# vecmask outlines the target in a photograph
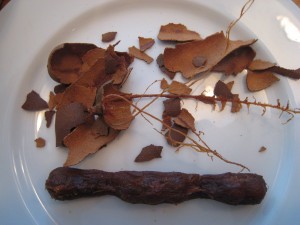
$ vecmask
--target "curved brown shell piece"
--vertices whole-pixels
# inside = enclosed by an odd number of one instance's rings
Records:
[[[161,26],[158,36],[158,39],[162,41],[175,41],[182,42],[189,41],[200,40],[202,39],[198,33],[194,31],[188,30],[186,26],[182,24],[178,24],[170,23],[169,24]]]
[[[47,69],[48,67],[48,72],[51,78],[59,83],[68,84],[72,83],[78,79],[80,70],[83,63],[82,58],[85,53],[92,49],[97,48],[97,46],[93,44],[83,43],[65,43],[60,45],[53,49],[49,56],[48,60]]]
[[[280,80],[272,73],[268,71],[260,72],[261,73],[256,72],[248,71],[246,79],[247,87],[249,91],[254,92],[259,91],[265,89],[269,87],[276,82]]]

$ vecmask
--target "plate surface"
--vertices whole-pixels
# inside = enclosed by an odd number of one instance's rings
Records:
[[[28,92],[35,89],[45,100],[56,83],[47,75],[46,64],[49,53],[57,45],[66,42],[84,42],[93,43],[101,47],[108,47],[100,41],[100,34],[110,31],[118,31],[117,39],[121,41],[116,50],[125,51],[132,45],[138,46],[138,36],[156,38],[160,25],[171,22],[184,24],[189,28],[198,32],[204,37],[227,28],[228,24],[238,15],[244,1],[236,0],[223,3],[219,1],[143,1],[134,0],[126,1],[64,1],[59,6],[50,1],[37,1],[31,0],[26,2],[12,2],[0,14],[0,20],[4,22],[0,27],[0,59],[1,81],[0,100],[3,110],[1,121],[1,174],[4,181],[1,192],[0,219],[7,224],[152,224],[233,224],[278,224],[287,223],[300,219],[297,211],[300,205],[294,197],[299,187],[299,141],[296,134],[299,133],[299,115],[286,125],[282,124],[290,117],[283,115],[279,118],[280,112],[268,109],[265,115],[261,117],[262,109],[258,107],[251,107],[249,113],[245,106],[239,114],[231,114],[228,106],[223,112],[215,111],[208,105],[191,101],[184,101],[183,107],[189,109],[195,117],[197,129],[205,132],[204,140],[212,149],[216,149],[227,159],[244,164],[254,173],[263,175],[269,187],[266,197],[260,205],[234,207],[208,200],[193,200],[177,205],[164,204],[156,206],[132,205],[110,196],[62,202],[51,199],[44,187],[44,182],[51,170],[63,164],[67,154],[66,150],[55,147],[54,134],[54,126],[46,129],[43,113],[27,113],[20,108]],[[184,148],[178,152],[166,145],[163,137],[152,128],[160,129],[160,124],[155,122],[151,125],[141,117],[137,117],[129,129],[124,132],[112,143],[78,165],[79,168],[95,168],[109,171],[128,170],[145,170],[176,171],[205,174],[209,173],[238,172],[240,168],[225,163],[215,158],[212,162],[206,155]],[[270,60],[289,68],[299,67],[298,59],[300,55],[299,33],[300,23],[296,16],[299,11],[293,4],[276,1],[257,1],[231,33],[231,39],[260,39],[253,46],[257,53],[257,58]],[[233,91],[241,96],[256,99],[263,102],[276,104],[278,98],[283,104],[289,100],[292,107],[300,106],[298,82],[284,79],[265,91],[254,93],[248,92],[245,87],[245,72],[234,78],[215,73],[200,80],[193,90],[193,94],[199,94],[203,91],[211,92],[216,82],[220,79],[227,81],[235,80]],[[123,90],[128,92],[143,93],[152,82],[163,78],[155,62],[150,65],[136,59],[132,65],[133,71]],[[132,162],[141,148],[149,144],[164,145],[162,159],[140,164]],[[155,58],[160,54],[167,45],[156,39],[156,43],[147,53]],[[162,101],[158,100],[146,110],[159,117],[162,112]],[[40,136],[47,140],[46,148],[37,149],[33,140]],[[149,87],[148,93],[159,93],[159,83]],[[263,16],[262,9],[272,3],[272,7]],[[264,145],[268,150],[262,153],[257,151]],[[149,100],[142,100],[139,106],[146,104]],[[178,73],[176,80],[182,80]],[[16,212],[20,215],[17,219]]]

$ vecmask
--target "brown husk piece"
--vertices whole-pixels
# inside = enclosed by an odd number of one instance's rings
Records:
[[[51,110],[47,110],[49,111],[46,111],[44,115],[45,115],[46,125],[47,128],[49,128],[52,122],[53,116],[55,115],[55,111]]]
[[[24,110],[33,111],[40,111],[48,108],[48,105],[46,101],[42,99],[38,93],[33,90],[31,92],[27,94],[26,99],[22,106],[22,107]]]
[[[239,112],[242,107],[242,104],[238,102],[240,100],[238,94],[232,94],[231,90],[232,90],[234,83],[234,81],[231,81],[225,84],[224,82],[220,81],[218,81],[215,86],[214,93],[215,95],[219,97],[223,97],[225,99],[222,101],[221,102],[221,112],[225,107],[227,101],[225,100],[227,99],[232,99],[232,103],[231,110],[232,113],[236,113]]]
[[[36,138],[38,139],[35,139],[36,146],[37,148],[41,148],[45,146],[46,144],[46,143],[45,139],[44,139],[40,137]]]
[[[130,55],[136,58],[144,61],[149,64],[153,61],[153,58],[148,55],[144,52],[143,52],[134,46],[133,46],[129,48],[128,47],[129,53]]]
[[[188,41],[201,40],[201,38],[199,34],[197,32],[193,31],[187,29],[187,27],[181,24],[180,24],[169,23],[169,24],[160,26],[160,30],[158,35],[158,39],[162,41],[173,41],[184,42]]]
[[[226,99],[231,99],[233,98],[233,94],[232,94],[230,89],[229,88],[225,83],[220,80],[216,83],[216,84],[214,88],[214,95],[218,96],[219,98],[220,96]]]
[[[108,135],[101,136],[93,131],[94,121],[93,122],[85,123],[79,126],[70,133],[69,135],[64,138],[64,142],[65,146],[69,148],[67,160],[65,161],[64,166],[71,166],[77,164],[81,161],[87,156],[96,152],[102,148],[115,139],[119,132],[109,127],[109,131]]]
[[[148,49],[152,47],[154,45],[155,41],[153,38],[150,38],[138,37],[139,39],[139,47],[142,52],[143,52]]]
[[[164,63],[163,54],[161,54],[157,57],[156,61],[161,71],[165,74],[171,79],[175,79],[174,78],[176,74],[175,72],[172,72],[166,69],[164,65]]]
[[[102,35],[102,42],[110,42],[114,40],[117,34],[117,32],[108,32],[103,34]]]
[[[111,85],[106,85],[104,89],[104,98],[102,98],[102,105],[104,120],[108,125],[110,127],[117,130],[124,130],[128,128],[134,118],[131,111],[131,104],[118,96],[121,96],[125,94],[121,92],[116,89]]]
[[[188,86],[183,83],[176,81],[171,81],[173,82],[169,85],[168,92],[172,94],[179,95],[189,95],[191,93],[192,89],[188,87]]]
[[[180,114],[174,119],[174,123],[178,125],[192,130],[192,131],[196,131],[195,126],[195,120],[193,116],[184,108],[182,110],[181,108]]]
[[[176,72],[181,72],[185,78],[191,78],[200,73],[202,73],[210,70],[225,57],[233,51],[239,48],[244,46],[248,46],[252,44],[256,41],[255,39],[244,41],[237,40],[237,41],[227,40],[223,32],[219,32],[221,33],[216,33],[202,40],[185,43],[181,44],[177,44],[175,48],[165,48],[164,53],[164,65],[169,71]],[[194,57],[198,57],[200,56],[206,58],[206,62],[204,66],[200,67],[194,67],[193,62]]]
[[[135,159],[134,161],[137,162],[142,162],[149,161],[156,158],[161,158],[161,154],[163,147],[161,146],[156,146],[152,144],[151,145],[144,147],[139,154]]]
[[[188,132],[188,128],[183,127],[178,125],[174,123],[172,126],[172,130],[171,128],[165,135],[167,141],[171,146],[176,147],[180,146],[180,145],[185,139]],[[182,132],[184,134],[181,134]],[[179,132],[177,132],[178,130]],[[180,131],[181,133],[179,133]]]
[[[88,116],[88,112],[87,114],[86,109],[82,104],[75,102],[68,105],[64,106],[58,110],[57,109],[55,120],[56,145],[57,146],[62,146],[63,144],[63,139],[69,134],[71,130],[79,125],[84,123],[87,120]]]
[[[167,128],[166,124],[167,125],[170,127],[172,126],[172,117],[175,117],[179,115],[181,111],[181,107],[180,100],[179,98],[176,98],[172,99],[168,99],[164,101],[163,100],[164,110],[162,115],[163,123],[165,124],[162,124],[162,131],[165,131]]]
[[[212,71],[221,72],[228,76],[229,75],[236,75],[241,72],[248,67],[253,60],[256,54],[256,53],[251,47],[247,46],[246,47],[242,47],[235,50],[228,55],[220,61],[217,65],[213,67]]]
[[[214,95],[218,97],[222,97],[224,99],[221,102],[221,111],[224,110],[226,103],[228,99],[233,99],[234,95],[232,94],[230,86],[232,85],[230,84],[226,84],[220,80],[216,83],[216,84],[214,88]]]
[[[73,84],[67,88],[63,94],[63,96],[58,104],[57,104],[56,108],[58,109],[73,102],[81,103],[87,109],[92,107],[95,99],[97,87],[86,87],[81,85],[77,85],[77,83],[75,83]]]
[[[261,70],[265,70],[270,68],[276,65],[276,63],[274,63],[262,60],[256,59],[258,60],[253,60],[249,66],[248,65],[248,69],[253,70],[251,71]]]
[[[247,74],[246,81],[248,90],[252,92],[254,92],[262,90],[267,88],[278,81],[280,80],[272,73],[268,71],[258,72],[254,72],[249,70]]]
[[[60,45],[53,49],[48,59],[48,65],[47,63],[48,72],[51,78],[56,81],[60,83],[69,84],[75,82],[79,78],[80,74],[81,67],[83,63],[82,58],[85,53],[92,49],[96,48],[95,44],[81,43],[67,43]]]
[[[178,98],[171,98],[173,99],[168,99],[164,101],[163,100],[164,109],[164,113],[169,116],[174,117],[178,116],[180,114],[181,108],[180,99]]]
[[[164,90],[170,87],[169,86],[169,85],[167,81],[163,78],[161,81],[160,88]]]

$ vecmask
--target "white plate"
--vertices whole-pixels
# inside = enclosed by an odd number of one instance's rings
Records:
[[[286,125],[281,125],[288,117],[284,115],[278,119],[280,112],[271,109],[262,117],[260,108],[250,108],[249,114],[246,109],[238,114],[230,114],[227,106],[224,112],[212,111],[210,106],[200,103],[196,112],[194,102],[186,101],[184,106],[193,112],[197,120],[197,128],[205,132],[204,139],[212,148],[216,149],[228,159],[245,164],[255,173],[263,175],[269,187],[266,197],[260,205],[235,207],[208,200],[193,200],[177,205],[166,204],[155,206],[129,204],[111,196],[62,202],[51,199],[44,187],[45,180],[52,169],[62,165],[66,157],[66,151],[55,147],[53,126],[47,130],[41,113],[25,113],[20,107],[27,93],[33,89],[46,99],[55,82],[50,79],[46,70],[46,63],[49,52],[55,46],[64,42],[90,42],[105,47],[100,40],[100,34],[109,31],[117,31],[120,42],[116,49],[126,51],[128,47],[138,44],[137,36],[156,37],[160,25],[171,22],[182,23],[206,36],[221,30],[225,30],[230,21],[237,17],[244,2],[240,0],[222,1],[213,0],[170,1],[164,0],[140,1],[136,0],[122,1],[75,1],[67,0],[59,2],[30,0],[28,1],[12,1],[0,14],[0,64],[1,80],[0,84],[1,122],[0,140],[2,148],[0,154],[1,187],[0,219],[3,224],[139,224],[289,224],[299,221],[300,201],[296,199],[300,184],[298,179],[300,170],[299,153],[299,115]],[[78,165],[79,168],[95,168],[112,171],[123,170],[152,170],[206,173],[238,172],[239,168],[227,164],[217,159],[212,161],[205,155],[184,148],[178,153],[168,146],[164,147],[163,158],[142,164],[135,164],[133,160],[141,148],[149,144],[165,145],[164,139],[142,118],[137,118],[129,129],[121,134],[113,143]],[[296,18],[300,12],[292,2],[270,1],[257,1],[232,32],[231,37],[235,39],[259,38],[254,47],[257,52],[257,57],[275,61],[280,65],[291,68],[299,67],[300,46],[299,41],[300,20]],[[262,101],[276,104],[276,99],[280,98],[284,104],[289,98],[292,107],[300,106],[298,82],[284,79],[270,89],[254,94],[247,92],[244,85],[245,77],[241,73],[236,82],[233,91]],[[136,59],[133,65],[134,71],[123,90],[141,94],[151,82],[162,77],[155,63],[149,65]],[[209,89],[222,76],[215,74],[201,81],[194,93]],[[165,45],[156,40],[156,45],[147,52],[155,59]],[[48,140],[44,149],[36,149],[33,141],[38,135]],[[162,110],[160,101],[151,106],[148,110],[159,117]],[[148,91],[154,93],[159,91],[157,83]],[[267,152],[258,153],[260,146],[267,146]],[[160,128],[160,124],[154,123],[154,127]]]

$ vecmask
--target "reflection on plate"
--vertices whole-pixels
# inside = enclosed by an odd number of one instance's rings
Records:
[[[246,106],[239,114],[231,114],[227,107],[224,112],[213,111],[211,107],[200,102],[196,108],[196,102],[189,100],[184,101],[184,107],[189,109],[195,116],[197,129],[205,132],[204,140],[213,149],[217,149],[224,157],[248,166],[252,172],[263,175],[269,187],[267,195],[262,204],[255,206],[244,206],[234,207],[207,200],[193,200],[177,205],[164,205],[153,206],[128,204],[111,196],[62,202],[52,200],[44,187],[45,180],[51,170],[62,165],[66,158],[67,153],[65,149],[55,147],[53,124],[50,129],[46,129],[43,113],[28,113],[20,110],[20,106],[24,99],[18,96],[24,96],[33,89],[46,100],[55,83],[47,74],[46,66],[48,54],[53,47],[64,42],[84,42],[93,43],[102,47],[107,47],[100,39],[101,34],[110,31],[118,31],[117,39],[121,41],[115,50],[126,51],[128,47],[138,44],[138,36],[156,38],[160,25],[171,22],[184,24],[189,28],[198,32],[204,37],[227,28],[234,16],[223,13],[221,9],[199,2],[165,1],[136,1],[132,0],[130,4],[124,1],[110,1],[99,5],[95,3],[95,7],[71,18],[48,37],[41,48],[30,56],[32,60],[25,68],[24,73],[18,84],[15,103],[9,110],[8,122],[11,127],[8,140],[13,160],[12,164],[18,188],[25,205],[37,224],[96,224],[137,224],[194,224],[196,220],[208,224],[236,224],[263,224],[275,213],[281,202],[281,198],[274,198],[278,193],[286,191],[288,187],[284,185],[289,180],[293,152],[295,125],[294,121],[284,126],[285,115],[278,119],[280,112],[269,109],[263,117],[261,108],[251,107],[248,113]],[[160,124],[153,121],[153,126],[139,116],[127,131],[123,132],[115,141],[94,155],[88,158],[78,165],[79,168],[95,168],[109,171],[128,170],[144,170],[177,171],[202,174],[209,173],[238,172],[239,168],[225,163],[215,158],[212,162],[206,155],[184,148],[178,152],[166,145],[163,137],[152,128],[160,129]],[[135,60],[130,78],[122,90],[126,92],[141,93],[155,80],[160,80],[163,76],[154,61],[150,66],[140,60]],[[248,92],[245,87],[245,74],[241,73],[235,80],[234,92],[239,93],[242,98],[249,96],[266,103],[275,103],[278,97],[285,103],[292,95],[288,82],[284,79],[270,89],[253,94]],[[134,159],[141,149],[149,144],[164,145],[162,159],[152,161],[142,164],[134,164]],[[212,91],[215,83],[223,76],[216,73],[204,78],[194,90],[194,95],[203,91]],[[241,21],[231,32],[231,39],[245,39],[258,38]],[[272,54],[272,50],[267,48],[265,44],[259,41],[253,46],[259,58],[276,61]],[[156,39],[156,43],[147,53],[156,59],[166,45]],[[146,110],[159,117],[162,112],[162,102],[158,101]],[[35,148],[33,141],[39,135],[47,140],[46,147],[40,150]],[[152,85],[148,93],[160,93],[159,85]],[[263,145],[268,149],[262,153],[258,151]],[[143,100],[139,103],[141,107],[147,101]],[[225,81],[231,81],[234,77],[228,77]],[[269,212],[269,217],[265,217],[265,212]],[[176,79],[182,80],[177,74]]]

